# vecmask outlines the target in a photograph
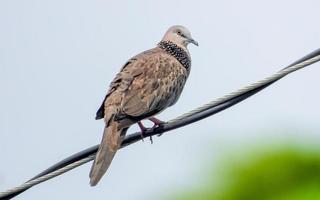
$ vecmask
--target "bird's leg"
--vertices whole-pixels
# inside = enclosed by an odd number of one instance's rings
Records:
[[[154,117],[149,117],[151,118],[147,118],[154,123],[154,124],[153,128],[157,127],[165,123],[165,122],[158,119]]]
[[[165,123],[165,122],[154,117],[149,117],[151,118],[147,118],[154,123],[154,126],[151,128],[155,128],[160,126]],[[158,138],[159,137],[163,134],[160,134],[162,133],[158,134]]]
[[[141,121],[139,121],[138,124],[139,128],[140,126],[141,132],[141,138],[143,142],[144,136],[143,134],[146,132],[147,128],[143,125]]]
[[[143,141],[144,135],[142,135],[146,132],[147,128],[143,125],[141,121],[139,121],[138,124],[141,130],[141,137],[143,142],[144,140]],[[150,138],[151,144],[153,144],[153,140],[151,135]]]
[[[155,124],[153,125],[152,129],[160,126],[164,123],[166,123],[154,117],[151,117],[149,118],[148,119]],[[143,141],[144,135],[144,134],[147,130],[147,128],[143,125],[141,121],[137,122],[141,130],[141,137]],[[151,135],[150,138],[151,144],[153,144],[153,139]],[[160,136],[161,136],[161,134],[157,135]]]

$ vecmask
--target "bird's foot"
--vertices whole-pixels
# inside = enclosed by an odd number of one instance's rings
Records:
[[[146,132],[147,128],[143,125],[141,121],[139,121],[138,124],[139,128],[140,126],[141,134],[141,138],[143,142],[144,140],[144,133]]]
[[[151,144],[153,144],[153,140],[152,136],[149,137]]]
[[[154,129],[159,127],[165,123],[165,122],[158,119],[154,117],[152,117],[148,118],[148,119],[155,124],[153,126],[151,129]],[[141,132],[141,138],[143,142],[144,140],[144,133],[149,129],[147,128],[143,125],[141,121],[139,121],[138,124],[140,128]],[[150,136],[150,140],[151,144],[153,144],[153,140],[152,136]],[[159,136],[163,135],[161,134],[161,133],[157,135]]]
[[[165,122],[158,119],[154,117],[152,117],[148,118],[148,119],[155,124],[154,125],[152,128],[155,128],[160,126],[164,124]]]
[[[147,118],[154,123],[154,126],[152,127],[153,129],[159,127],[165,123],[167,123],[154,117],[150,117],[152,118]],[[157,135],[159,137],[163,134],[161,133]]]
[[[141,138],[143,142],[144,140],[144,134],[147,130],[147,128],[143,125],[141,121],[139,121],[138,124],[141,130]],[[153,144],[153,140],[151,135],[150,137],[150,141],[152,145]]]

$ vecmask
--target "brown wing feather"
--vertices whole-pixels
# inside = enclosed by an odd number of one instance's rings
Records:
[[[138,55],[128,61],[122,68],[110,85],[110,88],[103,103],[97,113],[96,119],[100,119],[104,117],[107,121],[108,117],[109,119],[107,110],[110,105],[117,105],[120,110],[117,111],[120,116],[125,117],[127,116],[144,118],[153,115],[174,104],[180,96],[188,75],[188,71],[182,66],[180,62],[173,57],[169,55],[159,48],[154,48]]]
[[[105,112],[105,103],[109,95],[113,93],[114,91],[118,89],[118,87],[122,87],[122,90],[124,90],[128,88],[131,83],[130,80],[132,80],[134,77],[139,75],[142,74],[142,70],[136,67],[129,67],[130,69],[131,70],[127,70],[127,66],[136,66],[137,65],[133,64],[137,60],[136,57],[133,57],[124,65],[111,83],[109,87],[109,89],[103,101],[96,114],[96,120],[104,118]],[[129,79],[129,83],[128,81]]]
[[[156,114],[155,111],[159,112],[168,107],[174,104],[179,97],[182,91],[184,85],[187,78],[188,74],[185,68],[174,58],[165,53],[158,53],[151,56],[146,60],[142,66],[140,66],[143,70],[143,74],[133,80],[132,83],[128,89],[124,94],[121,107],[123,112],[128,115],[135,117],[143,116],[146,117]]]

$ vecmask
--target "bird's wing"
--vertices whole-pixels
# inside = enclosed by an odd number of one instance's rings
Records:
[[[159,48],[154,48],[138,55],[129,60],[122,68],[113,81],[103,103],[97,113],[96,119],[104,118],[108,121],[108,113],[104,110],[111,105],[119,104],[119,112],[118,118],[124,118],[127,116],[143,118],[153,115],[161,111],[175,102],[179,96],[185,83],[188,73],[184,67],[173,57],[169,55]]]
[[[160,112],[164,109],[173,104],[180,95],[188,75],[186,70],[175,58],[160,50],[159,50],[153,54],[143,58],[143,62],[138,62],[139,67],[143,73],[135,78],[128,89],[124,92],[121,106],[122,112],[129,116],[143,118],[151,116]]]
[[[136,65],[137,59],[138,58],[133,57],[124,65],[111,83],[109,87],[109,89],[101,105],[96,114],[96,120],[104,118],[105,110],[105,103],[108,97],[115,91],[120,87],[124,88],[128,88],[129,87],[131,83],[127,83],[129,82],[124,80],[128,79],[127,80],[133,79],[133,78],[142,74],[142,70],[138,68],[137,63]],[[130,70],[127,70],[127,67],[129,66]]]

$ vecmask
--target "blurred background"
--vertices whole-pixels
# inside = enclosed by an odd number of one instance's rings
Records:
[[[51,165],[72,154],[100,142],[104,122],[94,120],[95,114],[103,99],[110,82],[123,64],[133,55],[155,46],[170,25],[180,24],[189,28],[194,38],[200,43],[200,47],[190,46],[192,58],[192,71],[183,93],[178,103],[161,114],[159,119],[168,120],[189,110],[267,76],[275,72],[314,50],[320,47],[319,8],[320,2],[315,0],[297,1],[256,1],[250,0],[200,1],[117,1],[95,0],[90,1],[2,0],[0,4],[0,148],[1,163],[0,168],[0,191],[20,184]],[[320,199],[318,190],[319,186],[319,124],[320,110],[318,104],[320,97],[318,91],[320,67],[318,63],[287,77],[247,100],[223,112],[199,122],[155,138],[152,146],[148,140],[127,147],[118,153],[107,174],[97,187],[89,187],[88,175],[91,163],[35,187],[15,199],[140,199],[266,199],[270,200],[297,199]],[[137,130],[136,125],[129,132]]]
[[[198,199],[211,200],[245,200],[250,199],[273,200],[313,200],[320,199],[320,193],[319,189],[320,183],[320,151],[319,147],[315,148],[308,145],[295,143],[287,144],[284,141],[281,146],[272,144],[251,148],[249,152],[248,148],[239,155],[239,152],[231,154],[227,153],[219,165],[219,168],[211,171],[206,177],[201,180],[206,186],[195,187],[191,190],[187,189],[177,192],[176,198],[167,198],[169,199],[194,200]]]

